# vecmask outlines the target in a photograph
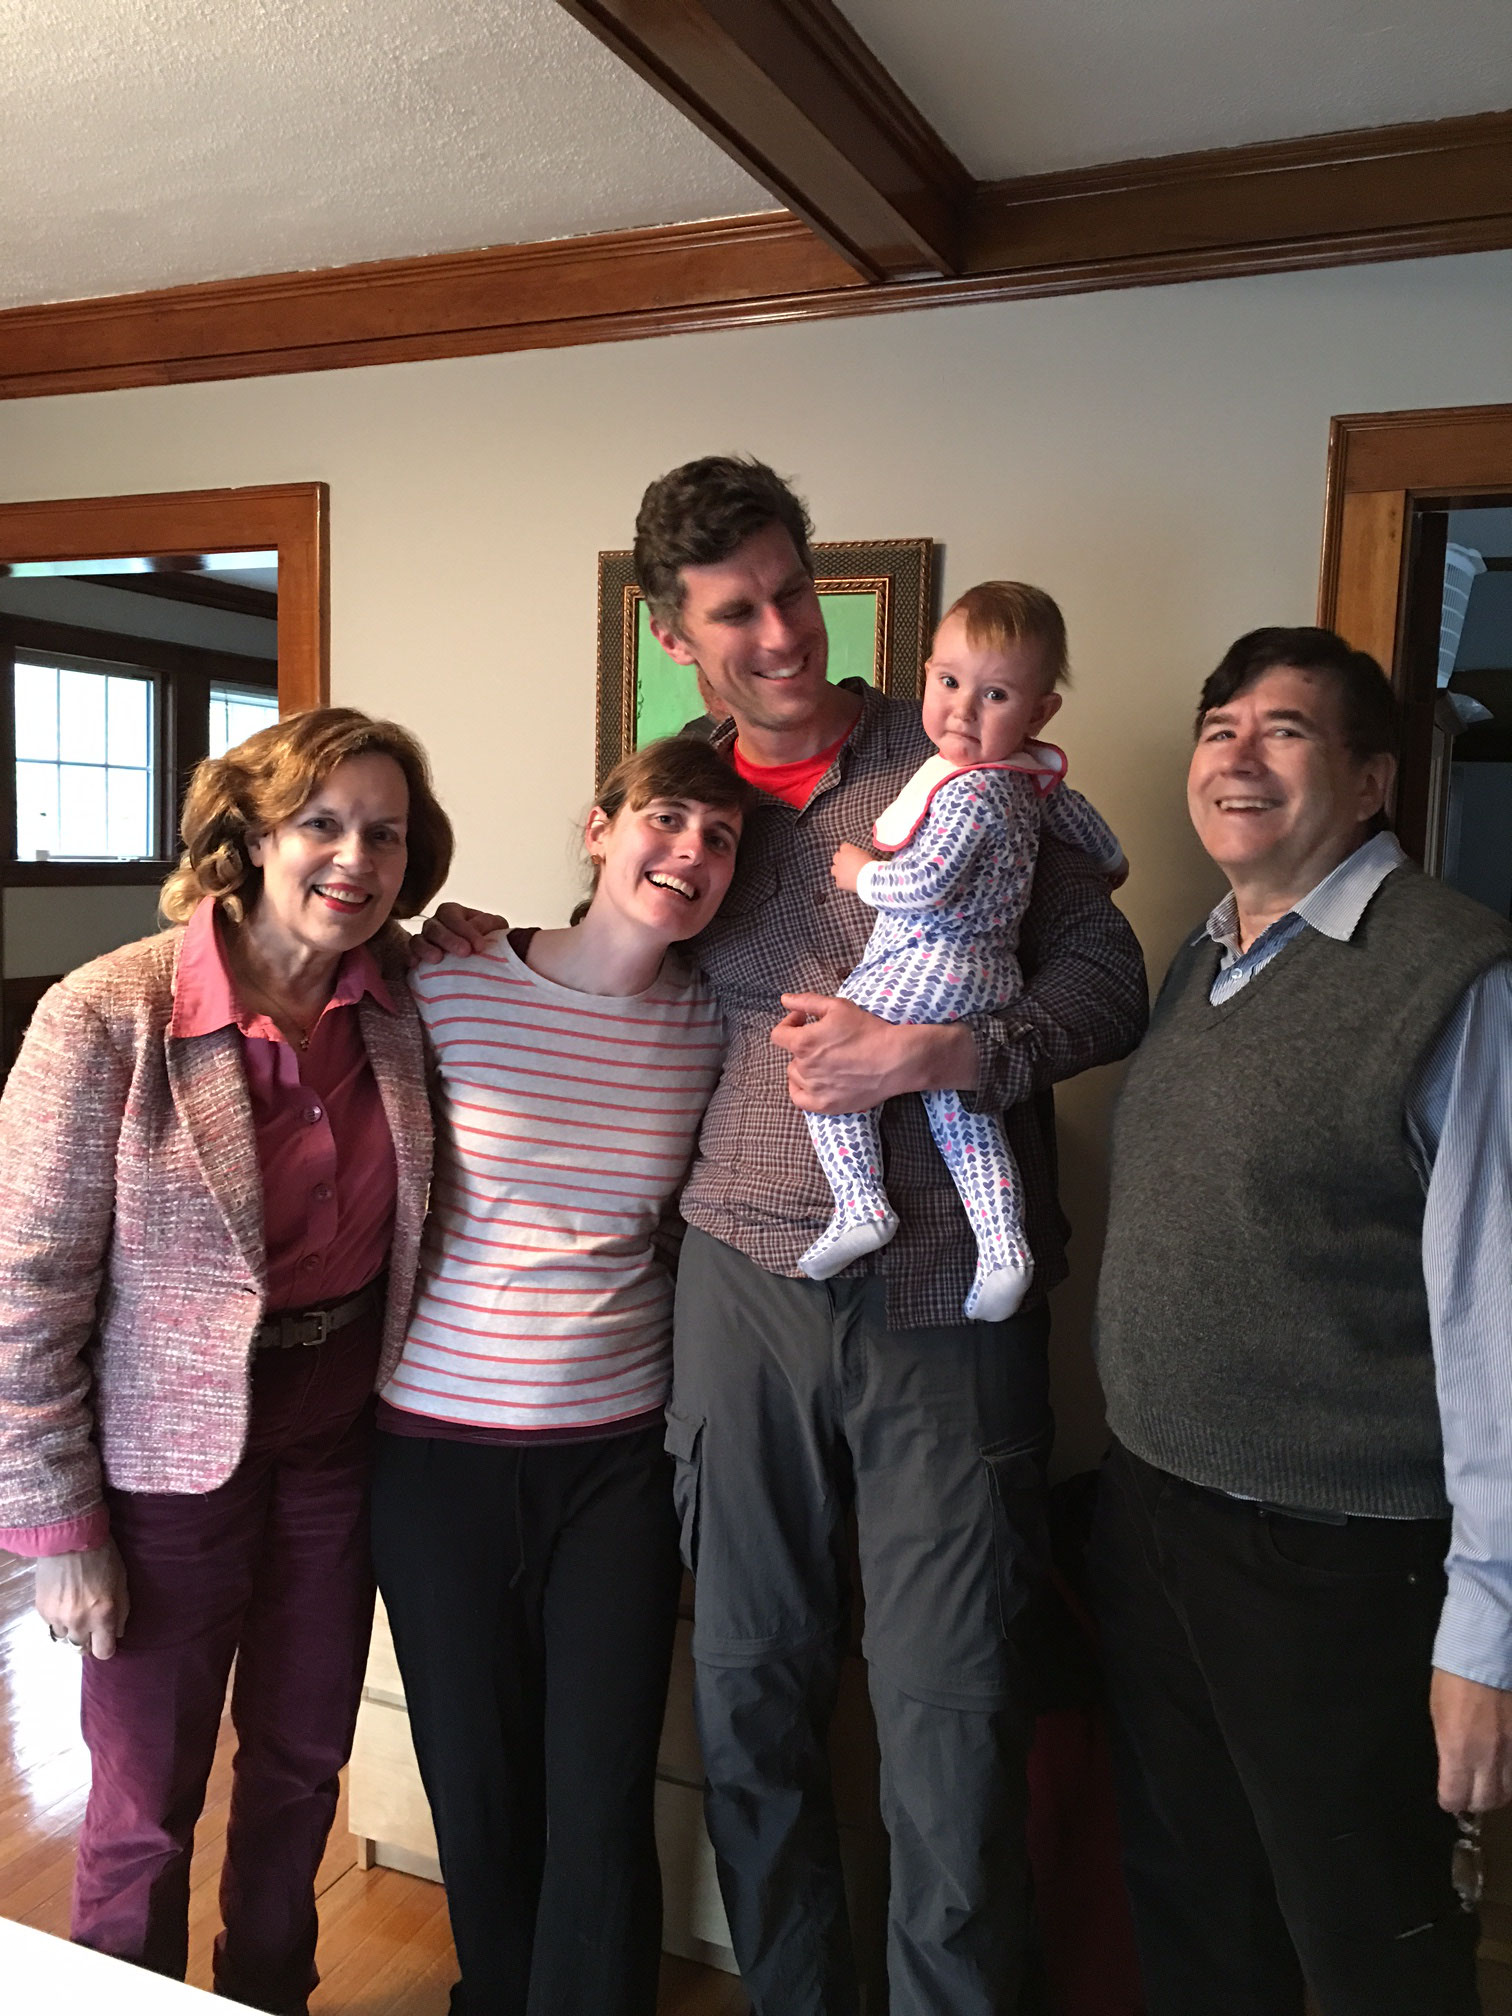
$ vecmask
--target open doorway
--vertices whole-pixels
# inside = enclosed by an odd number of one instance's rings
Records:
[[[1387,667],[1403,705],[1403,732],[1393,823],[1404,847],[1430,873],[1444,876],[1506,916],[1512,906],[1512,760],[1512,406],[1344,416],[1332,422],[1318,619]]]
[[[0,1078],[8,1068],[38,998],[64,971],[157,929],[157,891],[175,859],[182,792],[195,765],[285,712],[323,702],[327,690],[326,497],[323,485],[293,485],[259,489],[0,505]]]
[[[1432,545],[1444,544],[1442,571],[1419,591],[1431,600],[1438,586],[1439,641],[1434,670],[1436,685],[1435,730],[1427,798],[1424,863],[1454,886],[1506,917],[1512,917],[1512,498],[1505,502],[1434,514]],[[1408,624],[1429,620],[1432,606],[1420,616],[1413,608],[1409,583]]]
[[[2,1061],[9,1066],[36,1001],[64,971],[157,928],[157,891],[176,854],[179,809],[188,778],[199,760],[277,716],[277,552],[0,562],[0,829],[6,836]]]
[[[1442,876],[1504,916],[1512,914],[1512,405],[1346,416],[1332,422],[1318,618],[1388,668],[1403,706],[1403,735],[1393,819],[1399,839],[1428,872]],[[1482,1993],[1487,2011],[1512,2009],[1512,1808],[1485,1817],[1485,1890],[1481,1908]]]

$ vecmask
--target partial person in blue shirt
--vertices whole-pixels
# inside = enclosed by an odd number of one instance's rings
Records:
[[[1512,959],[1499,959],[1468,986],[1409,1087],[1404,1120],[1406,1142],[1425,1195],[1422,1254],[1444,1453],[1446,1492],[1452,1511],[1446,1597],[1435,1642],[1434,1667],[1508,1696],[1489,1705],[1465,1696],[1472,1710],[1501,1717],[1512,1708],[1512,1452],[1507,1443],[1507,1403],[1512,1394]],[[1393,832],[1372,836],[1242,952],[1236,898],[1230,891],[1210,913],[1203,932],[1224,949],[1210,998],[1215,1006],[1232,996],[1306,927],[1347,944],[1382,882],[1408,860]],[[1449,1807],[1469,1810],[1477,1805],[1473,1762],[1458,1759],[1443,1785]],[[1492,1748],[1498,1775],[1480,1789],[1503,1788],[1487,1805],[1506,1803],[1506,1763],[1499,1738]]]
[[[1131,1893],[1151,2016],[1301,2016],[1305,1983],[1328,2016],[1473,2016],[1474,1924],[1450,1882],[1456,1819],[1512,1801],[1512,1439],[1505,1426],[1512,1337],[1512,927],[1416,869],[1385,825],[1399,730],[1390,686],[1377,663],[1322,629],[1267,629],[1241,637],[1203,688],[1188,793],[1194,828],[1231,889],[1175,958],[1115,1114],[1109,1230],[1098,1302],[1097,1349],[1114,1432],[1093,1544]]]

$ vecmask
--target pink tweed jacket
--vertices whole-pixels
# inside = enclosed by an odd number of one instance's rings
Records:
[[[181,930],[171,930],[83,966],[43,996],[0,1101],[0,1527],[40,1527],[86,1515],[102,1503],[102,1477],[121,1489],[203,1493],[225,1482],[240,1460],[248,1425],[250,1341],[266,1305],[261,1183],[248,1093],[235,1029],[185,1039],[168,1036]],[[396,950],[374,945],[396,1012],[391,1014],[366,995],[356,1011],[393,1138],[398,1174],[397,1215],[389,1269],[380,1382],[397,1362],[407,1324],[431,1170],[432,1135],[421,1027]]]

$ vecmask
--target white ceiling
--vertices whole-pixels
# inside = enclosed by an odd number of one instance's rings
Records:
[[[0,0],[0,308],[212,279],[767,210],[772,199],[550,0]],[[975,174],[987,177],[1512,105],[1512,0],[839,0],[843,10]]]
[[[989,179],[1111,161],[1512,107],[1512,0],[836,0],[842,12],[975,176]]]
[[[297,269],[771,209],[773,200],[551,0],[0,0],[0,308],[252,273]]]

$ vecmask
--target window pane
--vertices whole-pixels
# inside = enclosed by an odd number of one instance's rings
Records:
[[[110,676],[107,681],[107,760],[112,766],[123,765],[146,770],[150,763],[150,752],[152,685],[148,680]]]
[[[156,768],[155,687],[151,679],[29,659],[15,666],[17,859],[144,858],[154,853]]]
[[[276,698],[267,700],[235,700],[230,702],[227,709],[228,729],[232,746],[261,729],[274,723],[279,718]]]
[[[107,853],[122,858],[143,858],[151,853],[151,826],[147,771],[112,768],[107,775]]]
[[[59,719],[60,755],[65,762],[93,764],[104,762],[106,753],[105,710],[107,679],[100,674],[59,669]]]
[[[58,823],[58,770],[54,764],[19,762],[16,767],[16,813],[17,817],[16,858],[24,861],[59,852]]]
[[[102,856],[108,853],[108,831],[106,789],[107,774],[103,766],[63,764],[59,773],[60,840],[57,851],[68,856]]]
[[[57,755],[57,672],[54,667],[17,661],[14,670],[15,716],[15,752],[18,759],[54,760]]]
[[[209,756],[218,757],[256,731],[273,723],[279,714],[276,694],[232,686],[212,685],[210,695]]]

